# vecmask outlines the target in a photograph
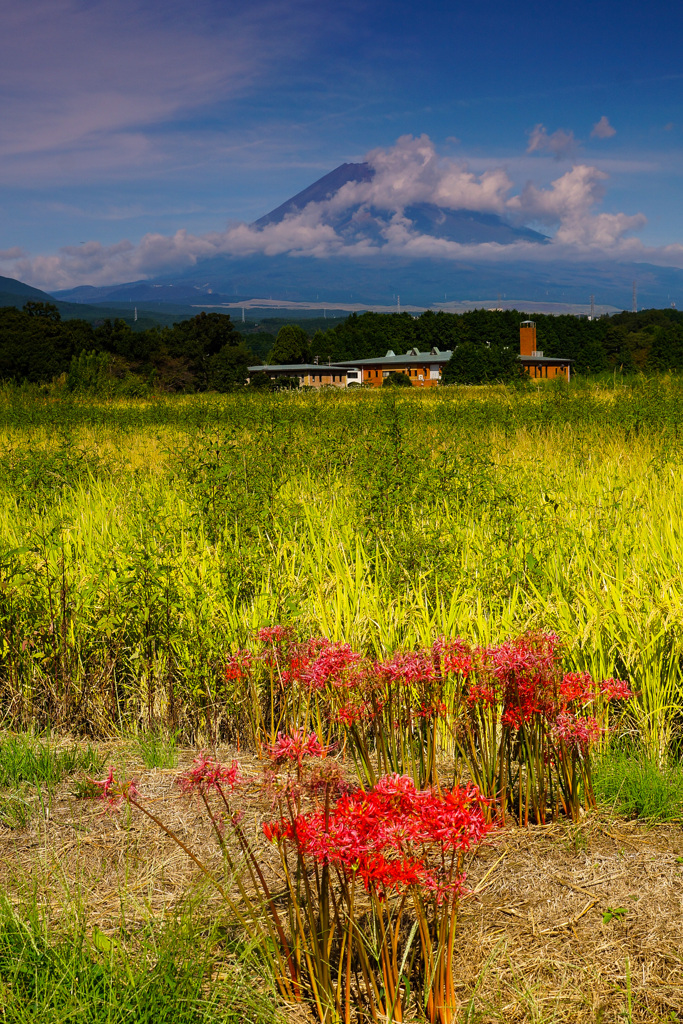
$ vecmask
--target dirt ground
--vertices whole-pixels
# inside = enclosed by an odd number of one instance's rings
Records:
[[[528,1022],[567,1024],[683,1022],[683,829],[678,825],[649,826],[596,812],[577,825],[568,822],[525,829],[511,826],[495,831],[468,867],[469,898],[463,901],[455,968],[463,1021],[480,1024]],[[152,917],[160,918],[182,905],[203,879],[195,864],[150,821],[129,807],[103,815],[101,803],[77,798],[77,779],[60,784],[50,798],[32,796],[33,816],[27,829],[0,828],[0,889],[19,907],[32,890],[57,927],[64,914],[85,917],[88,930],[114,934],[124,925],[129,932]],[[195,752],[180,751],[178,768],[145,770],[134,745],[121,742],[102,746],[107,765],[112,762],[120,777],[135,778],[145,803],[211,864],[218,864],[213,838],[196,801],[180,798],[174,778],[190,765]],[[260,765],[255,759],[240,756],[241,772],[254,783],[241,791],[240,801],[248,822],[256,828],[270,813],[259,794]],[[223,914],[220,896],[204,886],[201,897],[201,914]],[[235,752],[220,749],[217,756],[228,761]]]

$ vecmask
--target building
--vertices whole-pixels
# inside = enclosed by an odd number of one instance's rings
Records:
[[[554,379],[559,378],[569,381],[570,377],[571,360],[564,358],[545,357],[542,351],[537,350],[536,333],[536,323],[528,319],[520,324],[520,361],[532,379]]]
[[[391,372],[405,373],[415,387],[432,387],[439,383],[443,367],[451,358],[452,350],[441,351],[437,348],[432,348],[430,352],[420,352],[416,347],[401,355],[397,355],[390,349],[384,357],[377,357],[336,364],[342,367],[358,369],[362,376],[359,382],[375,387],[380,387]]]
[[[344,388],[353,383],[361,383],[361,372],[348,365],[312,363],[308,364],[281,364],[254,366],[247,367],[250,377],[258,372],[265,373],[273,380],[284,377],[291,378],[298,378],[300,388],[304,386],[318,388],[325,386]]]

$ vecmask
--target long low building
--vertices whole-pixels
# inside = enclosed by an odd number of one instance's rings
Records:
[[[421,387],[435,386],[439,383],[443,367],[451,358],[452,350],[440,350],[434,347],[428,352],[421,352],[416,347],[403,354],[397,355],[390,349],[385,356],[338,363],[342,367],[358,369],[362,375],[361,383],[376,387],[380,387],[391,372],[399,372],[407,375],[414,386]]]
[[[352,369],[348,369],[346,365],[305,363],[303,364],[279,364],[252,366],[248,367],[250,378],[259,373],[264,373],[274,380],[281,378],[298,378],[300,387],[310,387],[319,388],[323,386],[330,386],[344,388],[351,383],[361,383],[361,374],[359,370],[354,373]]]

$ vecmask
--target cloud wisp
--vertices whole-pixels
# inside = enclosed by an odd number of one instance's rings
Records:
[[[3,95],[3,116],[0,128],[0,184],[74,183],[87,181],[95,174],[102,180],[169,172],[169,162],[186,162],[184,130],[188,122],[218,105],[226,106],[269,81],[285,61],[302,57],[320,30],[321,15],[310,0],[294,0],[285,7],[274,0],[254,0],[250,5],[197,0],[190,7],[181,0],[168,0],[163,4],[140,0],[33,0],[26,4],[3,5],[3,27],[0,36],[0,89]]]
[[[643,214],[611,213],[600,211],[608,175],[598,168],[579,162],[545,186],[528,182],[520,189],[502,167],[493,166],[475,173],[465,162],[440,156],[430,138],[402,136],[393,147],[373,149],[365,158],[373,173],[347,182],[328,198],[293,211],[281,220],[261,227],[241,223],[230,225],[224,230],[199,235],[180,230],[171,235],[148,233],[136,245],[126,239],[108,247],[96,241],[64,248],[54,255],[0,254],[0,263],[11,275],[51,291],[83,284],[106,285],[175,273],[213,256],[247,257],[252,255],[363,258],[387,256],[483,261],[524,259],[617,260],[645,259],[662,265],[683,266],[683,245],[648,250],[633,234],[646,224]],[[547,245],[521,239],[507,245],[493,243],[463,244],[418,229],[410,211],[421,203],[442,211],[470,211],[475,214],[496,214],[509,223],[541,225],[552,234]]]
[[[590,134],[591,138],[604,139],[610,138],[616,135],[616,130],[611,124],[606,115],[603,115],[595,125],[594,125]]]
[[[538,123],[529,134],[529,142],[526,153],[548,153],[558,160],[574,157],[580,145],[571,130],[559,129],[549,134],[544,124]]]

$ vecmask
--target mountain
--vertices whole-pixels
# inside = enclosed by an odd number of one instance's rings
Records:
[[[370,182],[375,172],[367,163],[344,163],[315,182],[299,193],[256,221],[253,226],[257,228],[262,228],[270,224],[280,223],[288,215],[302,211],[309,203],[322,203],[332,198],[345,184],[359,182]]]
[[[151,280],[146,287],[164,286],[158,295],[193,295],[194,312],[226,302],[238,303],[252,299],[323,303],[330,309],[337,304],[396,305],[398,295],[402,305],[432,306],[446,302],[470,302],[495,303],[498,295],[503,300],[515,300],[524,310],[524,303],[579,303],[586,306],[592,293],[597,304],[630,310],[632,299],[632,282],[637,281],[638,308],[667,306],[673,301],[683,306],[683,271],[644,264],[591,263],[581,264],[553,260],[482,264],[476,262],[375,256],[359,259],[254,255],[236,258],[224,256],[203,260],[181,274]],[[174,308],[162,302],[152,303],[147,300],[144,308],[161,310]],[[109,304],[115,301],[110,293],[100,301]]]
[[[400,210],[401,230],[408,227],[411,237],[425,236],[466,245],[488,243],[504,246],[521,241],[532,244],[535,259],[498,259],[494,261],[425,257],[382,250],[395,212],[372,203],[375,170],[367,163],[344,163],[251,224],[258,233],[281,224],[310,207],[311,224],[331,226],[341,244],[338,250],[322,257],[304,256],[295,251],[271,255],[257,253],[245,256],[223,255],[202,259],[181,272],[105,287],[82,287],[57,293],[58,300],[111,308],[132,312],[133,304],[156,312],[159,317],[189,315],[187,311],[256,299],[326,304],[395,305],[400,295],[402,305],[427,306],[456,302],[493,302],[496,296],[525,308],[524,303],[587,303],[593,294],[598,305],[630,309],[632,301],[632,283],[637,282],[639,308],[683,304],[683,270],[635,263],[561,261],[555,258],[547,237],[527,227],[515,226],[497,215],[462,209],[447,209],[428,202],[416,202]],[[368,242],[368,255],[360,255],[363,245]],[[344,251],[345,245],[355,246],[353,254]]]
[[[208,284],[176,283],[169,281],[154,280],[95,287],[91,286],[80,286],[72,289],[55,292],[59,299],[77,303],[124,305],[128,307],[145,303],[145,309],[171,305],[182,307],[200,303],[210,296],[213,303],[232,301],[232,296],[216,293]]]
[[[489,242],[508,244],[518,241],[545,243],[549,241],[547,237],[529,228],[513,226],[495,214],[487,214],[465,209],[446,209],[431,203],[424,202],[406,206],[402,212],[416,232],[462,244],[475,244]],[[255,222],[252,226],[259,229],[282,222],[287,217],[301,212],[309,203],[322,204],[335,197],[345,185],[372,182],[375,172],[368,163],[345,163]],[[382,232],[390,222],[393,211],[357,201],[339,208],[321,209],[321,220],[331,226],[347,243],[363,238],[380,244],[383,240]]]

